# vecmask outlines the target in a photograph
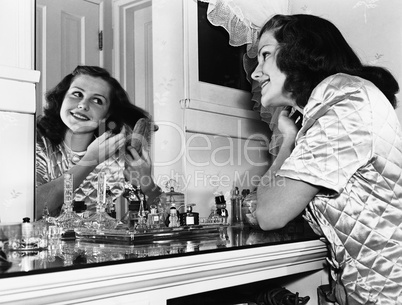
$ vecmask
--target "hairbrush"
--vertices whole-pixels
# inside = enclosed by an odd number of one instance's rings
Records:
[[[149,151],[150,147],[153,130],[153,124],[151,120],[147,118],[140,118],[136,123],[133,129],[131,136],[128,142],[127,140],[126,146],[130,145],[132,147],[137,151],[140,156],[142,155],[142,150],[144,149],[148,151]]]

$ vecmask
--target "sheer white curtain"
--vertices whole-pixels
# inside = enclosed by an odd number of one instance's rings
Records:
[[[230,39],[229,44],[233,46],[238,46],[247,44],[247,54],[244,58],[244,68],[249,76],[256,64],[257,37],[259,30],[270,17],[275,14],[289,14],[289,0],[198,0],[208,3],[207,16],[212,25],[224,27],[229,34]],[[272,154],[276,155],[281,139],[277,129],[278,109],[269,107],[262,107],[260,101],[260,88],[257,83],[252,82],[252,99],[254,102],[254,110],[260,112],[262,120],[268,123],[272,132],[272,136],[269,149]]]

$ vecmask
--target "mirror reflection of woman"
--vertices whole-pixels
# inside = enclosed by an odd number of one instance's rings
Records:
[[[161,193],[160,188],[156,186],[151,176],[152,165],[147,149],[137,152],[133,147],[125,145],[134,125],[139,119],[149,117],[146,112],[130,103],[128,96],[117,80],[112,77],[105,69],[93,66],[78,66],[72,73],[68,75],[57,85],[46,94],[47,103],[44,109],[44,115],[39,118],[37,125],[36,166],[36,184],[37,188],[36,207],[36,218],[40,218],[45,205],[52,215],[57,215],[63,203],[63,174],[67,172],[73,174],[74,180],[74,199],[78,201],[85,201],[90,212],[95,210],[97,194],[97,176],[100,171],[107,171],[107,183],[115,199],[123,193],[125,180],[139,186],[151,202]]]

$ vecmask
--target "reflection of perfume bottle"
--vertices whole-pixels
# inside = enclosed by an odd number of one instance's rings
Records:
[[[85,201],[74,201],[73,206],[73,211],[75,211],[77,215],[83,218],[87,218],[89,214],[87,211],[87,207],[85,203]]]
[[[116,218],[116,213],[115,204],[113,200],[113,195],[111,191],[109,186],[106,186],[106,211],[108,215],[114,218]]]
[[[128,210],[127,212],[121,221],[122,221],[123,224],[126,224],[129,229],[129,230],[133,230],[136,226],[138,223],[138,214],[140,203],[139,201],[131,201],[129,205],[128,206]]]
[[[112,229],[116,228],[117,224],[118,224],[116,220],[107,214],[106,210],[106,203],[107,205],[106,198],[106,173],[101,171],[98,174],[97,202],[96,208],[96,212],[92,215],[89,218],[85,219],[85,226],[90,229],[101,230],[108,229]]]
[[[161,219],[160,212],[159,214],[157,208],[155,205],[151,205],[150,208],[150,212],[147,216],[147,224],[148,228],[153,229],[162,227],[161,226]]]
[[[74,238],[75,234],[73,230],[81,225],[83,219],[77,215],[73,210],[73,174],[65,173],[64,176],[64,210],[56,219],[56,224],[63,229],[64,234],[69,235],[64,237]]]
[[[228,220],[228,212],[226,208],[226,203],[225,199],[223,195],[219,195],[221,196],[216,196],[215,199],[217,213],[221,218],[222,221],[220,222],[223,224],[227,224]]]
[[[169,227],[178,227],[180,226],[179,221],[179,214],[175,206],[175,204],[172,204],[171,208],[170,206],[169,214],[166,219],[166,226]]]
[[[141,192],[139,186],[138,188],[138,192],[140,199],[140,204],[138,214],[138,222],[135,229],[139,232],[145,232],[147,228],[147,214],[145,208],[145,197],[143,193]]]
[[[192,207],[196,205],[193,203],[190,204],[187,204],[185,213],[180,214],[180,225],[183,226],[198,225],[199,223],[199,213],[194,212],[192,211]]]
[[[232,211],[232,225],[239,225],[243,224],[241,209],[242,200],[238,187],[234,187],[236,188],[233,190],[232,199],[231,197]]]
[[[211,208],[211,212],[208,218],[208,223],[210,223],[221,224],[222,222],[222,218],[218,213],[216,208]]]

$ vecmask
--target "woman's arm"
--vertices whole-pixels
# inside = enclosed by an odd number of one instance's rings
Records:
[[[37,192],[36,203],[36,215],[35,213],[37,219],[41,218],[43,210],[46,205],[51,215],[57,215],[59,212],[64,200],[64,176],[61,176],[45,184],[38,186],[36,192]],[[93,170],[95,169],[96,165],[82,165],[79,163],[66,172],[67,173],[73,174],[74,182],[73,180],[74,189],[76,189],[89,174]]]
[[[91,172],[95,169],[97,165],[103,162],[115,153],[118,149],[124,145],[125,138],[123,134],[119,134],[112,137],[110,133],[106,132],[94,141],[88,146],[86,154],[83,157],[78,163],[78,164],[70,168],[66,173],[73,174],[74,181],[73,182],[73,186],[74,190],[78,187]],[[43,210],[46,205],[51,215],[57,214],[63,204],[64,196],[64,177],[61,176],[45,184],[43,184],[37,187],[36,208],[36,218],[41,218]]]
[[[149,155],[148,151],[144,148],[142,150],[142,155],[140,156],[138,152],[131,146],[128,146],[127,149],[126,159],[126,163],[124,173],[125,179],[130,183],[137,186],[140,186],[141,190],[148,198],[148,202],[152,203],[157,197],[161,195],[162,191],[155,183],[151,175],[152,171],[152,162]]]
[[[260,227],[264,230],[269,230],[281,228],[301,213],[306,206],[319,191],[319,187],[304,182],[274,175],[280,169],[285,160],[289,157],[294,148],[297,129],[293,121],[288,116],[288,110],[283,110],[280,114],[278,123],[278,127],[283,136],[283,141],[278,154],[272,165],[262,178],[257,190],[257,197],[258,203],[256,211],[256,216]]]

